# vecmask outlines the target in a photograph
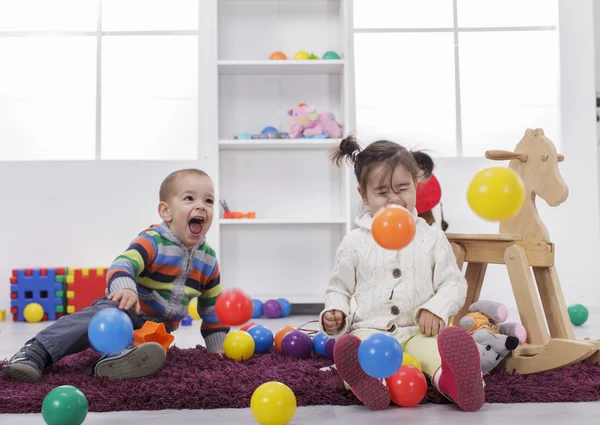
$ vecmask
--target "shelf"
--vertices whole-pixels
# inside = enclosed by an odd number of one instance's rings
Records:
[[[334,224],[344,224],[347,222],[343,219],[226,219],[220,218],[219,223],[223,225],[311,225]]]
[[[344,66],[344,60],[338,60],[241,60],[218,60],[219,74],[249,74],[253,75],[284,74],[342,74]]]
[[[219,147],[220,150],[280,150],[328,150],[339,145],[341,139],[249,139],[232,139],[230,140],[219,140]]]

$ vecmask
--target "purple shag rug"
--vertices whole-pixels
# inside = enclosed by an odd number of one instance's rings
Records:
[[[286,384],[294,391],[299,406],[316,405],[354,405],[361,404],[350,391],[346,390],[336,371],[321,372],[319,368],[330,365],[330,361],[321,357],[313,357],[302,360],[284,356],[273,352],[268,354],[254,357],[245,362],[237,362],[209,353],[201,346],[191,349],[171,348],[165,365],[161,371],[154,376],[132,381],[112,381],[90,376],[91,364],[99,355],[91,350],[67,357],[47,370],[42,381],[35,384],[18,383],[7,378],[0,372],[0,413],[40,413],[44,396],[52,389],[61,385],[72,385],[80,389],[88,398],[90,412],[136,410],[246,408],[255,389],[264,382],[275,380]],[[486,401],[490,403],[555,402],[600,401],[600,366],[580,363],[555,371],[526,376],[511,376],[502,370],[486,376]],[[430,387],[426,399],[422,402],[448,403],[436,390]]]

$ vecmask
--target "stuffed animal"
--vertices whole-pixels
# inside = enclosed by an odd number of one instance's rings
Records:
[[[503,304],[491,301],[482,300],[472,304],[469,309],[470,313],[461,318],[459,326],[464,329],[472,335],[479,349],[482,372],[486,374],[490,372],[513,350],[521,343],[525,342],[527,334],[525,329],[520,323],[502,323],[508,318],[508,310]]]
[[[443,212],[443,208],[440,203],[441,197],[441,187],[436,177],[433,174],[427,181],[419,182],[416,187],[416,207],[418,216],[422,218],[431,226],[436,221],[433,212],[433,208],[439,204],[440,204],[441,217],[441,228],[444,232],[448,229],[448,224],[444,219]]]
[[[342,127],[336,120],[334,114],[329,112],[324,112],[318,113],[316,108],[301,103],[298,107],[288,110],[290,116],[289,135],[290,139],[295,139],[303,137],[312,137],[326,135],[330,138],[341,138],[343,134]]]

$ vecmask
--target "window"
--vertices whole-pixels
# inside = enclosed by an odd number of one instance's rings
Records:
[[[96,159],[129,160],[168,160],[197,158],[198,46],[199,0],[15,0],[0,0],[0,55],[2,62],[0,69],[0,160],[92,160]]]
[[[388,138],[415,148],[427,148],[436,156],[482,156],[488,148],[512,150],[527,128],[542,128],[559,147],[558,122],[559,70],[557,23],[558,6],[556,0],[354,0],[355,64],[357,132],[363,143],[380,138]]]

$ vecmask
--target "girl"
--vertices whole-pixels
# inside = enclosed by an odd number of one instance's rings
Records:
[[[382,381],[366,375],[358,363],[358,349],[362,339],[376,332],[388,333],[400,342],[405,352],[414,356],[421,364],[423,372],[443,395],[455,402],[463,411],[478,411],[485,399],[478,348],[470,335],[458,327],[446,327],[450,318],[458,312],[466,298],[467,284],[457,265],[451,246],[441,230],[431,227],[416,214],[416,183],[429,179],[434,167],[432,159],[424,152],[411,152],[398,144],[388,141],[377,141],[362,150],[354,138],[348,137],[341,142],[338,150],[330,157],[339,167],[344,159],[353,164],[359,192],[366,206],[356,219],[358,228],[346,235],[336,253],[335,268],[326,291],[325,308],[320,316],[320,324],[323,331],[331,337],[337,338],[334,353],[336,368],[355,395],[371,410],[383,409],[390,404],[390,395]],[[416,234],[410,245],[400,251],[388,251],[377,245],[370,232],[374,214],[389,203],[399,205],[412,212],[416,222]]]

